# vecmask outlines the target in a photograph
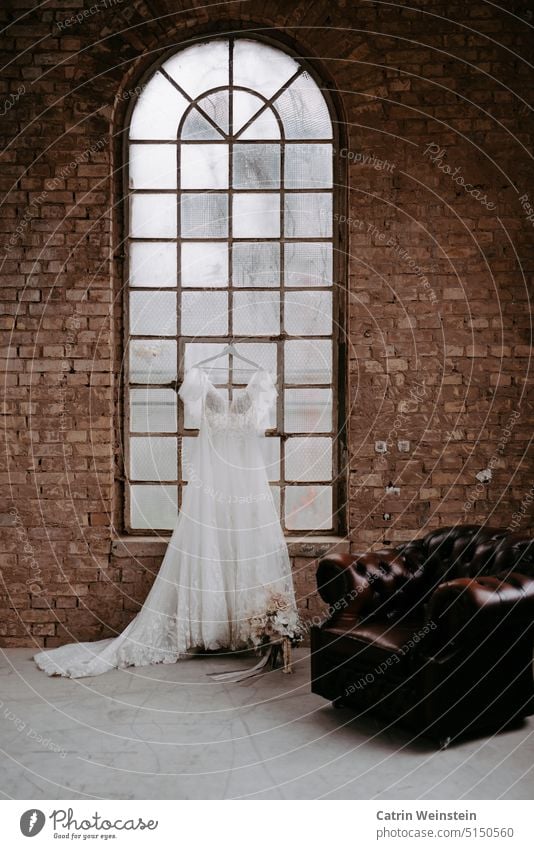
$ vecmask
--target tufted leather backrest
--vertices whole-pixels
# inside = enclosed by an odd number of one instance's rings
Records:
[[[353,555],[346,560],[347,573],[342,576],[331,558],[325,558],[320,562],[317,577],[319,590],[324,600],[331,604],[348,592],[347,587],[357,587],[357,597],[351,598],[351,613],[360,616],[393,619],[414,613],[422,607],[440,584],[454,579],[496,575],[505,571],[523,572],[534,577],[534,540],[517,534],[509,534],[506,529],[474,525],[462,525],[437,529],[416,540],[401,544],[397,548]]]

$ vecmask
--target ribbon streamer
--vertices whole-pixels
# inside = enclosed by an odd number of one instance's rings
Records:
[[[249,669],[242,671],[237,670],[220,673],[211,673],[207,674],[215,681],[231,683],[235,683],[250,678],[254,677],[261,673],[264,668],[267,664],[271,657],[273,646],[270,645],[264,655],[256,665]]]

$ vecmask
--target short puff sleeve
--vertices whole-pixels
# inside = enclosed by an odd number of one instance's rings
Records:
[[[252,398],[257,414],[257,424],[259,429],[264,430],[269,426],[270,414],[275,404],[278,392],[270,374],[265,370],[260,370],[254,374],[248,386],[248,391]]]
[[[205,373],[199,367],[192,367],[185,373],[183,381],[178,391],[178,395],[187,407],[188,416],[192,421],[192,427],[198,427],[200,422],[202,402],[205,393],[207,381]]]

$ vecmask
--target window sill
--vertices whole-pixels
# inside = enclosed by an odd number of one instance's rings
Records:
[[[148,556],[153,557],[164,556],[170,537],[162,537],[129,535],[125,534],[115,538],[112,543],[111,553],[113,557],[119,558]],[[330,535],[311,537],[288,537],[287,540],[290,557],[319,557],[331,553],[340,553],[349,552],[349,541],[343,537]]]

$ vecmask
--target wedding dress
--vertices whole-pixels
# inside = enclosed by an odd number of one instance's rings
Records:
[[[246,388],[235,392],[231,403],[214,386],[201,368],[192,367],[186,375],[179,391],[188,415],[199,427],[199,435],[186,470],[188,478],[181,509],[159,572],[141,610],[119,636],[95,642],[76,643],[40,652],[34,656],[37,665],[48,674],[78,677],[98,675],[112,668],[174,662],[194,648],[235,650],[249,646],[251,618],[262,614],[274,594],[285,598],[290,609],[296,609],[288,552],[268,482],[263,451],[267,418],[278,394],[268,372],[260,369],[253,374]]]

